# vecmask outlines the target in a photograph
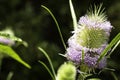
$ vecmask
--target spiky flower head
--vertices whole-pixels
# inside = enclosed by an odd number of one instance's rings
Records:
[[[62,64],[58,70],[58,71],[57,75],[56,80],[75,80],[76,74],[76,70],[75,66],[71,63],[65,63],[63,64]]]
[[[104,67],[106,64],[106,58],[105,58],[98,63],[98,61],[97,63],[99,57],[100,57],[101,52],[104,50],[108,43],[110,33],[112,26],[109,21],[108,22],[105,14],[103,11],[105,10],[100,8],[102,8],[102,5],[98,6],[100,7],[96,6],[95,5],[94,10],[90,9],[85,16],[80,17],[80,20],[79,18],[77,29],[74,31],[72,32],[74,33],[72,37],[69,38],[68,43],[68,47],[66,55],[67,55],[68,60],[70,60],[74,62],[74,63],[78,65],[79,64],[83,63],[90,67],[95,68],[104,68]]]

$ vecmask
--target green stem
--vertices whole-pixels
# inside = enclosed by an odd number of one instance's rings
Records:
[[[46,64],[41,61],[37,61],[40,63],[44,66],[52,78],[54,80],[55,80],[55,77],[47,66]]]
[[[66,47],[62,34],[58,23],[52,12],[46,7],[42,5],[40,6],[42,7],[48,11],[52,17],[55,22],[56,25],[61,39],[63,45],[66,51]]]
[[[46,59],[47,58],[51,68],[54,76],[56,79],[56,76],[54,68],[52,62],[50,58],[47,54],[47,52],[46,52],[40,47],[37,48],[45,55]]]
[[[81,63],[80,69],[80,73],[78,79],[79,80],[86,80],[87,77],[93,75],[87,72],[91,71],[91,68],[90,68],[83,63],[82,65]]]

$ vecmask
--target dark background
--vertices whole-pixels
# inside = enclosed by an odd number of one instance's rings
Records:
[[[21,38],[27,42],[28,42],[29,46],[27,48],[22,45],[12,48],[19,54],[21,58],[32,66],[32,69],[28,69],[11,58],[5,58],[3,59],[2,68],[0,74],[0,80],[6,80],[7,75],[10,71],[14,72],[14,74],[12,78],[12,80],[51,80],[51,78],[49,74],[43,66],[39,63],[38,64],[38,60],[40,60],[44,62],[50,67],[48,62],[44,55],[36,48],[40,45],[48,54],[52,60],[55,69],[57,72],[58,67],[67,59],[57,54],[60,53],[64,54],[65,50],[63,46],[55,24],[53,20],[47,11],[40,6],[44,5],[50,9],[53,13],[58,21],[65,41],[67,46],[67,39],[72,35],[71,32],[73,29],[72,25],[72,20],[70,11],[69,6],[69,1],[67,0],[0,0],[0,30],[2,30],[8,27],[10,27],[14,32],[16,36]],[[79,21],[79,17],[84,15],[91,4],[96,4],[103,3],[103,5],[106,9],[106,12],[108,19],[114,27],[111,32],[110,41],[120,32],[120,0],[73,0],[73,3],[75,10],[77,18]],[[117,48],[108,60],[108,67],[114,69],[116,70],[114,72],[119,79],[120,80],[120,51],[119,53],[120,46],[117,47]],[[94,77],[98,77],[102,79],[103,80],[114,80],[110,72],[111,71],[105,71],[101,73],[103,74],[97,75],[92,76]]]

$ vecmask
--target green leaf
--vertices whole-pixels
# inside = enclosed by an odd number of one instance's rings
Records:
[[[19,56],[11,47],[4,45],[0,45],[0,54],[5,54],[11,57],[22,64],[26,67],[30,69],[31,67],[31,66],[22,60]]]
[[[51,11],[46,7],[42,5],[40,6],[42,7],[48,11],[52,17],[55,22],[56,25],[61,39],[63,45],[66,51],[66,46],[61,32],[59,25],[55,17]]]
[[[116,70],[115,69],[107,68],[103,68],[103,69],[99,71],[98,75],[99,75],[104,71],[108,71],[112,72]]]
[[[50,58],[46,52],[40,47],[37,48],[45,55],[46,59],[47,58],[52,70],[54,77],[56,77],[55,70],[54,70],[52,62]],[[54,78],[54,80],[55,80],[55,79]]]
[[[13,72],[9,72],[9,73],[6,80],[11,80],[13,75]]]
[[[98,60],[98,62],[104,57],[111,48],[115,45],[114,49],[117,47],[120,40],[120,33],[118,33],[114,39],[113,37],[113,39],[109,44],[104,50],[101,54]]]
[[[108,59],[112,53],[117,47],[120,43],[120,39],[112,49],[108,56]]]
[[[74,9],[72,2],[72,0],[69,0],[69,2],[71,13],[73,21],[74,30],[78,29],[77,28],[77,21]]]
[[[49,73],[53,80],[55,79],[53,74],[52,74],[50,70],[46,65],[46,64],[41,61],[37,61],[40,63],[44,66]]]

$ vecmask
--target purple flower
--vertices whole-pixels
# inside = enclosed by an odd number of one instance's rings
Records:
[[[81,54],[82,56],[81,51],[77,50],[73,48],[69,47],[68,49],[67,47],[67,55],[66,55],[68,59],[69,60],[73,62],[78,65],[79,63],[80,65],[81,59]]]
[[[103,44],[100,48],[96,48],[92,49],[81,46],[76,43],[75,42],[73,36],[68,40],[69,47],[67,49],[67,54],[66,52],[67,58],[67,59],[73,62],[78,65],[79,64],[81,63],[82,59],[82,49],[84,52],[84,63],[88,65],[90,67],[96,67],[97,61],[101,52],[105,49],[106,45],[107,44]],[[101,65],[101,62],[100,63]]]
[[[95,52],[94,52],[90,51],[92,52],[88,51],[90,52],[85,53],[84,59],[84,63],[90,67],[94,67],[93,66],[95,67],[97,63],[97,61],[99,57],[99,55]]]
[[[111,23],[108,21],[103,21],[93,20],[89,18],[90,17],[86,15],[81,17],[80,18],[78,24],[82,26],[86,26],[90,28],[94,28],[92,27],[97,28],[98,28],[102,29],[107,32],[110,32],[112,27]],[[98,15],[98,17],[99,17],[99,16]]]
[[[95,12],[88,12],[90,13],[84,16],[80,17],[80,20],[79,20],[77,29],[74,31],[73,32],[73,36],[71,36],[68,40],[68,47],[66,53],[68,61],[69,60],[73,62],[77,65],[79,65],[83,64],[83,63],[89,67],[94,68],[100,68],[100,69],[105,67],[106,65],[106,57],[104,57],[98,64],[98,60],[100,56],[100,55],[104,49],[105,49],[108,44],[108,43],[110,32],[113,26],[110,23],[105,16],[107,16],[103,14],[105,13],[102,13],[96,10]],[[85,62],[82,62],[83,61]]]

